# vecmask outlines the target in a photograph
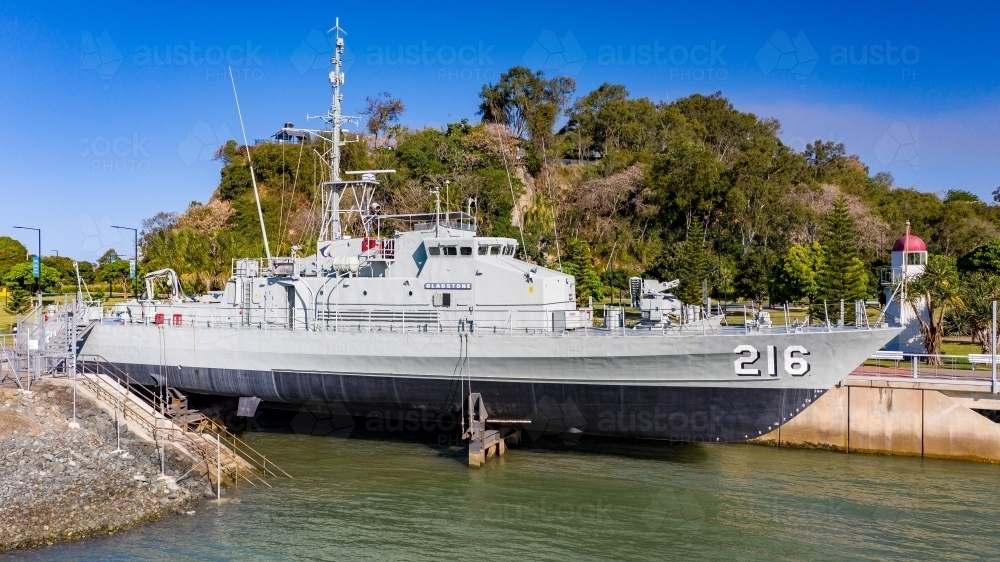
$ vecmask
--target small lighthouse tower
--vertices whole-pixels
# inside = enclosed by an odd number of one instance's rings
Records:
[[[922,302],[918,302],[916,312],[907,300],[907,285],[923,273],[927,263],[927,250],[924,241],[911,233],[910,221],[906,221],[906,234],[894,242],[891,257],[891,267],[883,271],[882,280],[887,303],[886,318],[891,325],[902,326],[905,330],[885,346],[887,350],[915,353],[923,353],[925,348],[916,313],[923,315],[926,320],[926,307]]]

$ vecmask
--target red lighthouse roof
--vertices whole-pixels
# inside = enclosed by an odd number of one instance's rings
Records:
[[[896,240],[892,249],[893,252],[901,251],[912,252],[926,252],[926,245],[922,239],[913,235],[906,235]]]
[[[895,241],[892,250],[894,252],[927,252],[926,245],[922,239],[916,236],[911,234],[910,225],[909,221],[906,222],[906,234]]]

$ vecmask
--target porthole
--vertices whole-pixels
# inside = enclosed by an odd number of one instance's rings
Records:
[[[363,296],[367,296],[367,291],[363,291]]]
[[[411,292],[410,290],[408,293],[409,296],[412,296],[413,294],[412,290]]]

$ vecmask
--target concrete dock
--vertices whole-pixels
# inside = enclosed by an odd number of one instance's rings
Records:
[[[973,374],[949,378],[913,377],[907,369],[873,371],[869,366],[857,370],[840,385],[827,392],[812,405],[780,428],[751,441],[755,443],[781,447],[815,448],[839,451],[940,458],[995,463],[1000,462],[1000,425],[986,416],[1000,411],[1000,396],[991,392],[991,382]]]

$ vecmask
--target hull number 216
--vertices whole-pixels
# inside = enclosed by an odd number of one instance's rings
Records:
[[[752,345],[743,344],[736,347],[734,353],[739,356],[734,362],[736,376],[761,376],[763,371],[755,365],[762,354]],[[809,372],[810,366],[806,358],[810,353],[807,349],[799,345],[792,345],[785,348],[783,352],[783,368],[786,373],[793,376],[803,376]],[[766,348],[766,374],[772,376],[778,376],[778,348],[769,344]]]

